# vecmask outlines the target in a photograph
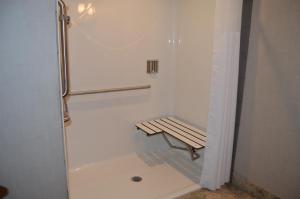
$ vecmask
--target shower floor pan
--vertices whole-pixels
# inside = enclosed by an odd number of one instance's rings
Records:
[[[154,199],[160,199],[175,198],[200,188],[198,184],[200,180],[201,168],[201,160],[196,163],[190,160],[181,153],[168,150],[161,151],[151,152],[140,154],[134,154],[116,159],[87,166],[70,172],[69,183],[70,198],[73,199]]]

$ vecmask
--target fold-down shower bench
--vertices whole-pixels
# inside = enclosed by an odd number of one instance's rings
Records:
[[[200,157],[196,150],[203,149],[206,145],[207,137],[205,132],[181,121],[172,117],[165,117],[167,118],[162,118],[150,121],[146,121],[141,123],[136,124],[137,130],[141,130],[147,134],[147,136],[151,136],[161,134],[171,148],[189,151],[191,155],[191,159],[194,160],[198,159]],[[186,145],[186,147],[182,147],[173,145],[170,141],[167,136],[170,136],[178,140]]]

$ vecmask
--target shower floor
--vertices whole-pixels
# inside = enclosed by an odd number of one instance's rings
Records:
[[[125,199],[161,199],[174,198],[195,190],[201,187],[197,184],[200,180],[201,170],[201,159],[196,162],[191,161],[189,158],[180,152],[172,150],[160,150],[160,151],[137,154],[133,154],[116,159],[87,166],[70,172],[69,180],[70,198],[73,199]],[[140,182],[134,182],[130,179],[134,176],[140,176],[143,180]]]

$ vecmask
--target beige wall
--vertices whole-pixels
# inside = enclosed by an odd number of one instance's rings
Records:
[[[300,139],[300,94],[299,90],[300,82],[300,27],[299,23],[300,15],[300,1],[296,0],[254,0],[253,13],[248,61],[246,75],[243,106],[242,111],[237,150],[237,155],[235,165],[235,173],[247,178],[251,182],[282,198],[295,199],[300,197],[300,147],[299,143]]]

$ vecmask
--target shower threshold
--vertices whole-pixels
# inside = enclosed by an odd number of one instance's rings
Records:
[[[188,158],[177,152],[166,149],[163,151],[150,152],[139,154],[133,154],[115,159],[94,164],[78,169],[70,171],[69,181],[70,199],[92,199],[107,198],[114,199],[125,198],[132,199],[160,199],[175,198],[200,188],[198,182],[200,181],[201,167],[194,162],[193,161],[187,162]],[[165,157],[171,157],[170,159],[166,159]],[[137,181],[132,180],[133,178]]]

